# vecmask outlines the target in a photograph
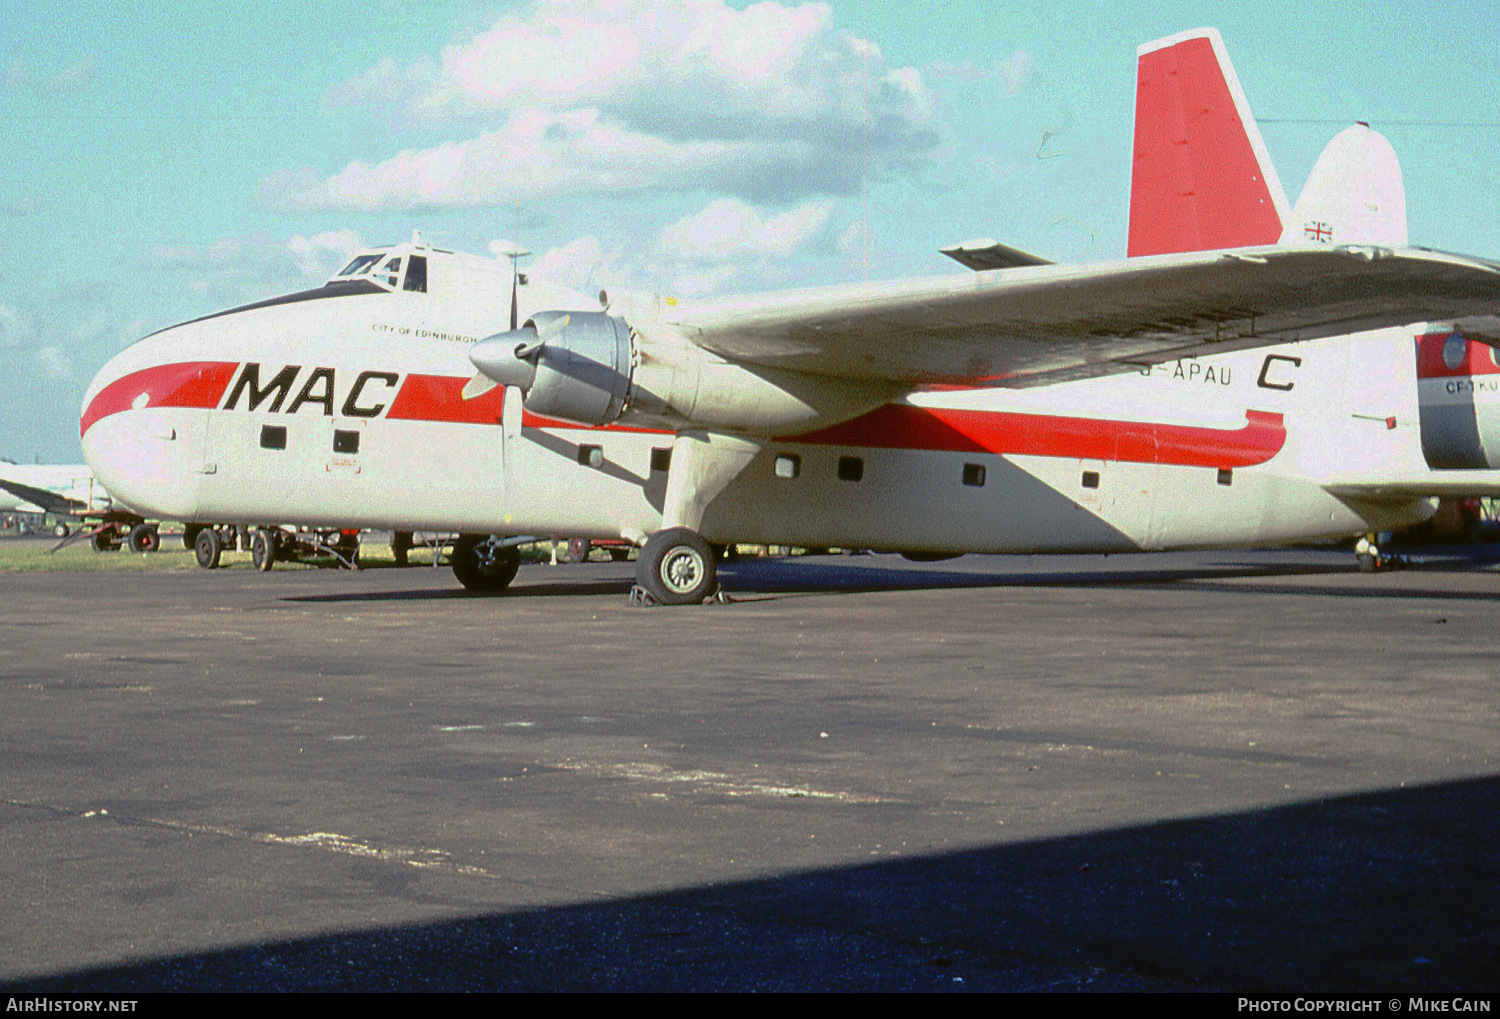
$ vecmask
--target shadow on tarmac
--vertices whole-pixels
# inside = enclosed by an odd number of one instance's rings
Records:
[[[323,990],[386,991],[567,990],[1212,990],[1250,992],[1454,993],[1500,990],[1500,778],[1489,778],[1328,799],[1289,806],[772,877],[631,898],[269,943],[12,982],[6,993]]]
[[[1314,576],[1346,576],[1355,572],[1353,557],[1333,563],[1229,561],[1185,566],[1141,564],[1150,554],[1129,556],[1130,566],[1113,567],[1107,557],[1098,557],[1099,567],[1052,572],[1036,568],[1008,569],[996,562],[994,572],[985,571],[982,556],[965,559],[976,568],[960,570],[913,564],[881,565],[877,558],[849,565],[844,557],[742,558],[719,564],[719,579],[730,601],[759,601],[788,597],[912,590],[1014,587],[1185,587],[1198,590],[1223,590],[1221,582]],[[344,592],[312,595],[288,595],[282,600],[294,602],[363,602],[458,599],[490,597],[582,597],[608,594],[629,595],[634,573],[623,573],[623,565],[599,563],[564,567],[563,579],[532,584],[525,576],[509,590],[490,595],[470,593],[456,586],[440,589]],[[1379,587],[1236,585],[1234,591],[1368,598],[1419,598],[1500,601],[1500,584],[1494,592],[1462,592],[1397,586],[1388,575]],[[1428,559],[1401,567],[1411,572],[1474,572],[1498,562],[1500,558],[1470,554]],[[589,575],[593,569],[611,570],[607,576]]]

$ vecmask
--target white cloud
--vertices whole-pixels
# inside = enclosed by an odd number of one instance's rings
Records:
[[[329,92],[329,103],[400,111],[408,120],[455,124],[467,137],[394,155],[376,163],[355,162],[328,177],[304,170],[274,174],[263,181],[263,195],[282,208],[372,211],[486,205],[578,194],[708,190],[781,203],[856,190],[863,173],[881,174],[927,160],[939,140],[932,97],[916,68],[888,68],[877,46],[836,29],[828,5],[760,3],[738,12],[721,0],[662,0],[648,4],[603,0],[536,0],[479,34],[446,47],[440,56],[402,64],[389,59]]]
[[[19,312],[4,305],[0,305],[0,348],[12,348],[22,346],[30,336],[31,330],[29,321]]]
[[[359,235],[355,230],[345,229],[320,233],[309,237],[299,234],[292,237],[286,244],[286,248],[291,254],[300,273],[306,277],[326,279],[348,263],[353,254],[363,246]]]
[[[620,280],[617,269],[622,254],[622,250],[607,251],[597,236],[590,234],[542,253],[525,271],[534,277],[580,289],[590,286],[613,285]]]
[[[836,205],[831,199],[810,202],[776,216],[767,217],[754,207],[737,199],[728,198],[715,201],[696,214],[683,218],[663,229],[657,239],[660,249],[682,256],[721,262],[751,256],[784,257],[801,248],[823,231]]]
[[[67,379],[72,377],[73,371],[71,359],[65,352],[56,346],[49,345],[37,349],[33,354],[34,361],[42,371],[46,377],[54,379]]]
[[[182,286],[219,304],[229,305],[306,287],[311,280],[322,282],[347,263],[351,255],[364,244],[355,230],[338,230],[309,235],[298,234],[283,240],[255,233],[247,237],[230,237],[199,244],[158,244],[149,251],[148,260],[151,266],[177,275]]]
[[[1014,95],[1036,76],[1035,60],[1028,51],[1019,50],[998,62],[997,69],[1007,95]]]

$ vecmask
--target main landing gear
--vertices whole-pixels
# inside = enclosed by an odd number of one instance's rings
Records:
[[[687,527],[671,527],[658,532],[649,538],[637,557],[636,586],[631,593],[631,603],[673,605],[701,603],[717,594],[715,549],[700,535]]]
[[[1355,545],[1355,550],[1359,571],[1363,573],[1383,572],[1406,565],[1406,560],[1398,556],[1390,555],[1381,549],[1380,535],[1373,532],[1360,538]]]

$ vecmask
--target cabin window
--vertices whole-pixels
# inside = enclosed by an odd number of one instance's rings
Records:
[[[861,457],[844,456],[839,458],[837,474],[839,479],[847,481],[858,482],[863,478],[864,462]]]
[[[287,428],[283,426],[266,425],[261,427],[260,444],[261,448],[276,450],[285,450],[287,442]]]
[[[985,483],[986,473],[984,464],[964,464],[962,478],[964,486],[983,487]]]
[[[1085,471],[1082,475],[1081,483],[1083,488],[1091,489],[1095,489],[1099,488],[1100,480],[1099,472],[1093,471]]]
[[[427,289],[427,259],[422,256],[412,256],[409,260],[406,276],[402,286],[404,291],[425,293]]]
[[[667,472],[670,468],[672,448],[653,448],[651,452],[650,467],[651,472]]]
[[[360,442],[360,432],[348,430],[335,430],[333,438],[333,452],[338,453],[345,453],[349,454],[358,453]]]
[[[1228,486],[1232,485],[1233,476],[1232,475],[1232,469],[1224,469],[1222,468],[1217,470],[1217,483],[1222,486]]]
[[[783,454],[776,457],[774,468],[777,478],[792,479],[798,477],[800,470],[800,456],[791,454]]]

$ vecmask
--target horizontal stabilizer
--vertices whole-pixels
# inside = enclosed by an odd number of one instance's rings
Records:
[[[941,249],[941,253],[976,271],[982,271],[1029,266],[1054,264],[1048,260],[988,238],[969,240],[961,244]]]

